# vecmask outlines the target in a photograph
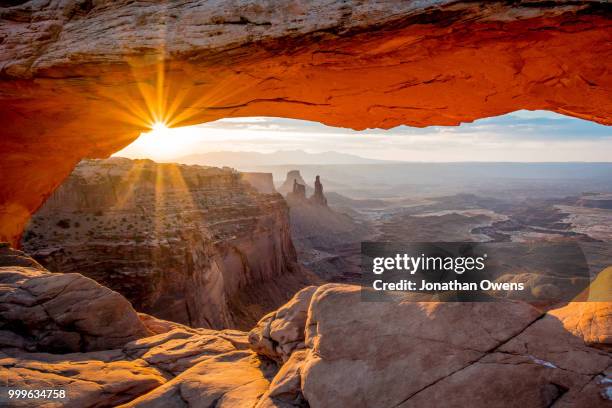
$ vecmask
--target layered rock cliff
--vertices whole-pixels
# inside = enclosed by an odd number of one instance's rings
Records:
[[[83,157],[105,157],[129,144],[156,121],[164,121],[170,126],[196,124],[225,117],[274,116],[313,120],[330,125],[361,129],[373,127],[452,125],[522,109],[545,109],[610,125],[612,112],[610,101],[611,77],[610,4],[606,1],[345,1],[272,2],[260,0],[220,2],[196,0],[160,2],[54,0],[50,1],[13,1],[0,3],[0,155],[0,238],[16,244],[27,220]]]
[[[591,208],[606,209],[612,209],[612,194],[585,194],[578,199],[576,204],[580,206]]]
[[[533,407],[596,408],[609,406],[611,398],[612,338],[607,330],[612,322],[611,303],[578,302],[544,313],[523,302],[509,301],[498,303],[459,303],[419,302],[416,297],[401,295],[389,302],[362,302],[359,287],[333,284],[305,288],[286,304],[262,318],[251,331],[193,329],[148,317],[142,320],[122,296],[78,274],[51,274],[20,252],[0,247],[0,375],[6,388],[50,388],[66,391],[66,397],[49,405],[84,408],[106,406],[142,407],[277,408],[304,407],[319,408],[357,406],[366,408],[421,407],[505,407],[510,406]],[[94,332],[96,343],[74,343],[66,348],[48,348],[63,339],[56,330],[59,322],[64,334],[88,340]],[[600,274],[605,289],[612,273],[610,268]],[[32,400],[12,401],[11,406],[32,406]]]
[[[126,296],[139,311],[192,326],[214,328],[247,327],[267,311],[281,304],[309,280],[309,275],[297,264],[296,255],[291,239],[287,205],[279,194],[260,194],[241,179],[241,175],[234,170],[170,164],[158,164],[148,160],[133,160],[113,158],[105,160],[84,160],[33,217],[24,237],[24,248],[50,270],[60,272],[80,272]]]
[[[257,172],[241,172],[241,178],[253,186],[259,192],[267,194],[271,194],[276,192],[273,181],[273,177],[271,173]]]

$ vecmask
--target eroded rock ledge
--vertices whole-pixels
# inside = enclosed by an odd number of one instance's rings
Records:
[[[255,0],[226,2],[190,1],[153,2],[56,0],[47,2],[3,2],[16,6],[0,8],[0,137],[0,237],[15,244],[29,216],[83,157],[104,157],[130,143],[157,118],[176,126],[194,124],[232,116],[276,116],[307,119],[350,128],[449,125],[521,109],[546,109],[610,125],[612,76],[608,74],[612,53],[610,38],[610,5],[606,1],[502,2],[420,1],[416,2],[378,1],[311,1],[284,3]]]
[[[263,318],[250,333],[232,330],[195,329],[137,314],[122,296],[78,274],[51,274],[20,252],[3,247],[0,253],[0,372],[8,387],[65,388],[70,396],[64,407],[116,406],[123,403],[127,407],[188,407],[243,408],[335,407],[354,406],[390,408],[432,406],[457,407],[473,406],[506,407],[508,400],[525,407],[603,407],[609,405],[612,370],[611,340],[608,331],[612,321],[611,303],[573,303],[545,314],[521,302],[479,303],[418,302],[403,296],[386,303],[362,302],[359,287],[334,284],[305,288],[283,307]],[[95,347],[85,341],[80,348],[50,348],[60,340],[58,329],[64,337],[96,335]],[[36,286],[36,301],[19,301]],[[57,295],[57,288],[68,279],[82,283],[68,286]],[[35,320],[39,310],[47,310],[47,320]],[[115,297],[113,302],[94,301],[109,296]],[[89,293],[78,289],[86,284],[91,286]],[[93,298],[92,309],[82,307]],[[19,282],[12,279],[17,273],[23,278]],[[121,339],[114,337],[117,332],[126,334]]]

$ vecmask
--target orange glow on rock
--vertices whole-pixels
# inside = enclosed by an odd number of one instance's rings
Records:
[[[468,21],[449,24],[408,24],[351,31],[343,34],[319,33],[239,45],[216,52],[202,50],[196,54],[173,55],[161,61],[148,55],[126,57],[123,63],[82,60],[74,62],[64,60],[33,72],[31,77],[5,77],[0,83],[1,119],[0,154],[0,239],[17,245],[21,231],[30,216],[82,158],[106,157],[132,142],[153,123],[162,122],[169,127],[192,125],[226,117],[273,116],[318,121],[328,125],[363,129],[371,127],[390,128],[403,124],[411,126],[452,125],[522,109],[549,110],[609,125],[612,121],[612,106],[610,102],[612,49],[609,20],[602,16],[568,14],[510,21]]]

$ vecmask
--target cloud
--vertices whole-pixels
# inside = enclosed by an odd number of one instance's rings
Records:
[[[371,129],[364,131],[330,127],[314,122],[281,118],[263,117],[231,118],[186,128],[173,129],[168,132],[173,141],[171,148],[157,148],[153,144],[156,139],[138,142],[119,153],[131,157],[150,157],[154,159],[167,159],[193,153],[224,150],[269,152],[289,149],[313,152],[336,151],[381,159],[431,161],[461,161],[465,160],[496,161],[610,161],[608,152],[612,151],[612,128],[578,119],[543,111],[518,111],[506,115],[484,119],[454,127],[441,127],[415,128],[400,126],[390,130]]]

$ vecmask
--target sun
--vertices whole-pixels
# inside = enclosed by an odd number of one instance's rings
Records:
[[[164,122],[155,122],[151,127],[152,131],[156,133],[163,133],[167,132],[169,128],[168,128]]]
[[[165,160],[175,158],[186,154],[189,150],[185,143],[188,138],[182,137],[186,130],[179,128],[169,128],[165,122],[159,121],[150,125],[150,131],[141,133],[137,140],[116,154],[118,156],[125,156],[135,158],[148,158],[156,160]]]

